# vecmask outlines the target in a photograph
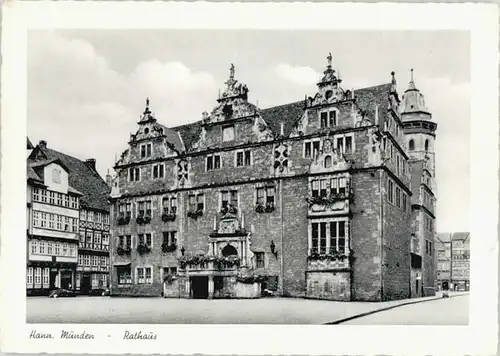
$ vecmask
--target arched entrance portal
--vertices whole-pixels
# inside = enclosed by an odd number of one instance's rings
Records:
[[[224,257],[233,256],[237,256],[238,254],[237,249],[233,246],[229,244],[222,249],[222,254]]]

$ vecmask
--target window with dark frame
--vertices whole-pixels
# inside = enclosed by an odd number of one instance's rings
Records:
[[[265,265],[264,252],[255,252],[256,264],[256,268],[265,268]]]
[[[197,198],[197,204],[196,206],[198,211],[203,211],[204,209],[204,194],[200,193],[201,194],[197,194],[196,200]]]

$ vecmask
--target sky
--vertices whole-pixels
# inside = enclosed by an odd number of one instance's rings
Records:
[[[127,146],[130,132],[136,132],[138,119],[144,108],[146,96],[150,98],[151,109],[161,124],[171,127],[200,120],[202,111],[210,111],[215,107],[219,89],[223,89],[232,62],[236,66],[235,78],[249,87],[249,101],[263,108],[302,100],[306,94],[312,97],[316,92],[316,85],[325,66],[328,53],[332,53],[334,67],[340,75],[344,89],[355,89],[390,82],[390,71],[395,71],[400,95],[407,88],[412,67],[416,86],[422,93],[438,127],[436,142],[437,218],[437,232],[469,231],[469,223],[470,47],[469,33],[464,31],[352,31],[160,30],[84,30],[46,31],[28,32],[28,136],[34,144],[46,139],[49,147],[82,159],[96,158],[98,170],[103,177],[113,167],[115,160]]]

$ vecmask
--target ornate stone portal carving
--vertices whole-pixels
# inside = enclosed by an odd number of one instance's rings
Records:
[[[289,166],[290,146],[285,143],[281,142],[275,146],[274,151],[274,162],[273,166],[275,175],[282,175],[287,173]]]
[[[323,147],[315,157],[311,164],[309,168],[309,173],[320,173],[340,171],[348,171],[351,167],[351,163],[345,159],[344,155],[341,152],[334,148],[333,143],[331,138],[326,138],[323,142]]]

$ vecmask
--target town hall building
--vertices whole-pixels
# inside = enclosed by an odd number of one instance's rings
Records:
[[[161,124],[152,112],[148,100],[135,133],[130,135],[127,148],[116,163],[111,192],[111,296],[160,296],[180,298],[254,298],[269,294],[344,301],[382,301],[434,294],[434,250],[432,246],[434,227],[434,143],[436,126],[412,77],[408,88],[402,96],[398,94],[394,71],[390,83],[356,90],[344,90],[329,55],[327,65],[317,85],[317,92],[299,101],[263,110],[249,101],[249,88],[235,79],[235,69],[232,64],[225,89],[210,113],[204,112],[200,121],[191,124],[170,128]]]

